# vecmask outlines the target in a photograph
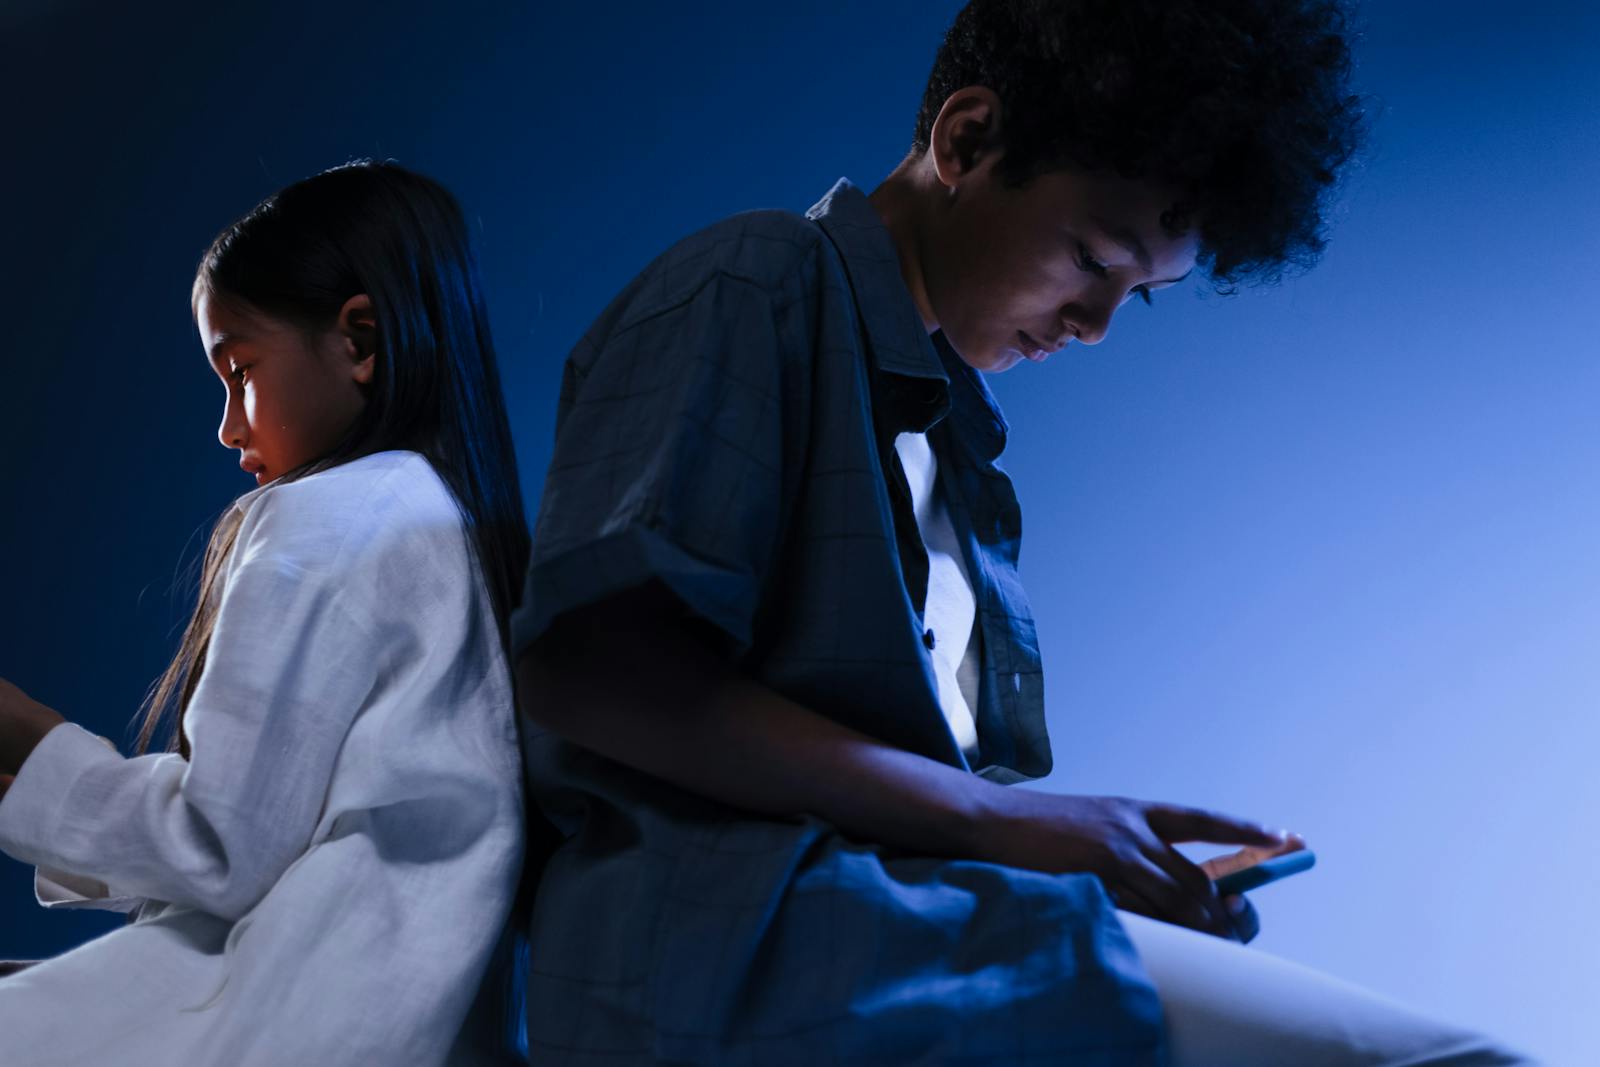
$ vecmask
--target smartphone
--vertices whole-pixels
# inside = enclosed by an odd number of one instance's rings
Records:
[[[1303,839],[1292,838],[1285,846],[1277,849],[1251,848],[1201,864],[1212,878],[1218,895],[1224,896],[1246,892],[1312,868],[1315,864],[1315,854],[1305,847]]]

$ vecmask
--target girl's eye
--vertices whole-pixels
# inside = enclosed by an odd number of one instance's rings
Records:
[[[245,383],[247,373],[250,369],[248,365],[234,366],[230,371],[230,377],[241,384]]]
[[[1145,286],[1136,286],[1132,291],[1135,294],[1148,306],[1153,304],[1153,298],[1151,292]]]

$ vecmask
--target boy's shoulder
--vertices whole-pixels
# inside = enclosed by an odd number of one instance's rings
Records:
[[[733,278],[777,296],[792,289],[811,274],[829,242],[818,226],[805,216],[784,210],[768,209],[737,213],[680,239],[649,264],[623,292],[627,311],[641,315],[688,300],[712,278]]]

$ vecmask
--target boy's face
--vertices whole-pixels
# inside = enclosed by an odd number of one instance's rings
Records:
[[[920,260],[928,310],[956,351],[976,370],[1004,372],[1025,358],[1040,362],[1075,339],[1089,345],[1106,337],[1113,315],[1131,300],[1142,305],[1156,291],[1182,281],[1194,267],[1199,245],[1193,231],[1175,237],[1164,231],[1159,218],[1177,199],[1172,191],[1148,184],[1076,170],[1051,171],[1016,189],[1003,185],[997,172],[998,153],[990,153],[963,175],[940,212],[920,233]]]

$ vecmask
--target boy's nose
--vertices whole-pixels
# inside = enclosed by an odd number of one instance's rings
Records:
[[[1086,345],[1097,344],[1106,337],[1116,307],[1086,300],[1064,306],[1061,310],[1061,319],[1070,326],[1075,340]]]

